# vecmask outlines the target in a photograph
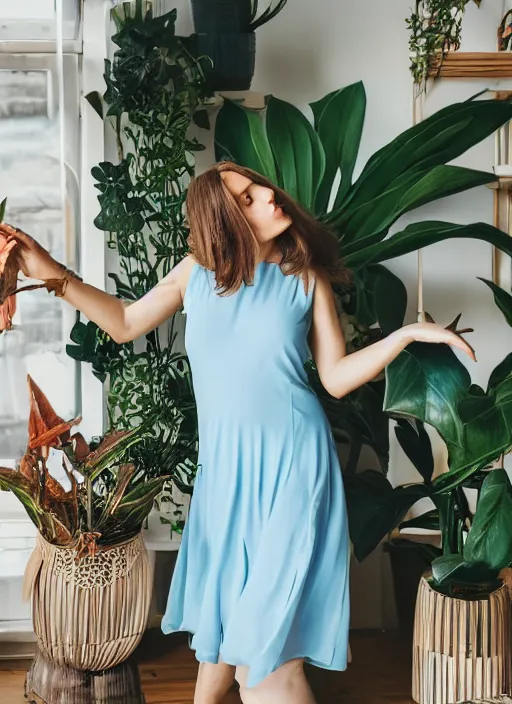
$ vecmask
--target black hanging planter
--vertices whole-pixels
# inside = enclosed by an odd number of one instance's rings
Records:
[[[209,56],[214,64],[209,74],[209,87],[211,91],[234,90],[244,91],[250,88],[254,72],[256,43],[255,30],[278,15],[286,4],[287,0],[268,0],[266,8],[258,14],[258,4],[251,0],[191,0],[195,32],[193,36],[198,54]]]
[[[199,34],[210,33],[244,33],[249,31],[251,22],[251,3],[247,0],[191,0],[192,10],[195,32]]]
[[[256,37],[254,32],[228,32],[223,33],[199,33],[195,35],[198,55],[208,55],[214,64],[208,73],[208,86],[213,91],[229,90],[238,91],[248,90],[250,88],[255,68]]]

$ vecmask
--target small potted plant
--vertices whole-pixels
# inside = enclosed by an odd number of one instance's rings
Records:
[[[462,21],[466,7],[471,0],[416,0],[415,7],[406,23],[410,31],[409,47],[410,51],[410,68],[415,84],[421,89],[425,88],[430,73],[433,68],[438,74],[449,51],[456,51],[460,48]],[[479,7],[482,0],[473,0]]]
[[[148,478],[133,465],[123,463],[129,448],[144,439],[146,430],[143,426],[126,431],[109,432],[100,440],[88,444],[80,433],[70,434],[70,428],[80,420],[65,421],[56,414],[42,390],[28,377],[30,405],[28,446],[16,469],[0,467],[0,488],[10,490],[19,498],[38,530],[36,546],[27,565],[23,590],[25,599],[31,598],[33,625],[38,641],[38,652],[27,677],[26,694],[30,701],[42,701],[52,704],[63,701],[79,701],[73,697],[80,688],[84,697],[89,696],[94,673],[102,672],[100,687],[115,679],[115,688],[126,693],[123,702],[139,704],[143,701],[135,669],[122,667],[137,646],[145,630],[152,592],[152,572],[141,532],[143,524],[168,475]],[[60,462],[67,489],[49,471],[49,457]]]
[[[248,90],[251,84],[255,66],[256,39],[255,30],[275,17],[284,7],[288,0],[272,0],[266,9],[258,16],[258,2],[254,0],[192,0],[192,9],[195,33],[194,37],[197,55],[206,55],[210,57],[213,65],[208,77],[210,91],[229,90]]]

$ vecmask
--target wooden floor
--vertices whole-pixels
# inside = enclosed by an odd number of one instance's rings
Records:
[[[410,688],[411,672],[411,647],[397,632],[357,631],[351,633],[350,641],[353,659],[346,672],[333,672],[306,665],[305,670],[317,700],[318,704],[411,704]],[[193,696],[198,664],[193,651],[188,648],[187,634],[179,633],[164,636],[159,629],[148,630],[136,654],[144,693],[148,704],[193,704]],[[26,704],[24,697],[24,677],[30,661],[0,661],[0,704]],[[233,690],[226,698],[224,704],[240,704],[239,694]]]

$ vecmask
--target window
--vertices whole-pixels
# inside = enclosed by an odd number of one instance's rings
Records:
[[[79,58],[78,53],[64,53],[57,46],[57,36],[69,41],[77,32],[71,11],[75,4],[65,0],[62,9],[62,32],[57,32],[57,14],[53,7],[55,2],[18,0],[15,9],[8,13],[5,0],[0,0],[2,23],[0,39],[9,38],[0,47],[0,199],[7,198],[6,221],[21,227],[36,238],[55,258],[78,269],[80,144],[79,135]],[[28,398],[26,376],[30,374],[48,396],[59,414],[66,418],[74,416],[80,408],[78,376],[79,368],[67,355],[65,349],[74,320],[74,311],[43,289],[19,295],[13,331],[0,335],[0,459],[10,460],[20,457],[27,441]],[[46,32],[45,38],[33,35]],[[18,54],[21,42],[25,51]]]

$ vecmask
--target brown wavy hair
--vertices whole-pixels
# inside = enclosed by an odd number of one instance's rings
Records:
[[[190,252],[201,266],[214,271],[218,288],[224,293],[233,293],[243,284],[252,284],[260,245],[235,198],[226,186],[221,176],[222,171],[234,171],[246,177],[256,184],[272,189],[275,195],[275,201],[292,219],[290,226],[275,239],[282,254],[281,267],[285,273],[303,275],[307,291],[310,270],[334,283],[349,285],[350,275],[340,257],[338,242],[332,230],[299,205],[289,194],[255,171],[228,161],[223,161],[213,165],[190,182],[186,198],[187,220],[189,231],[188,243]]]

